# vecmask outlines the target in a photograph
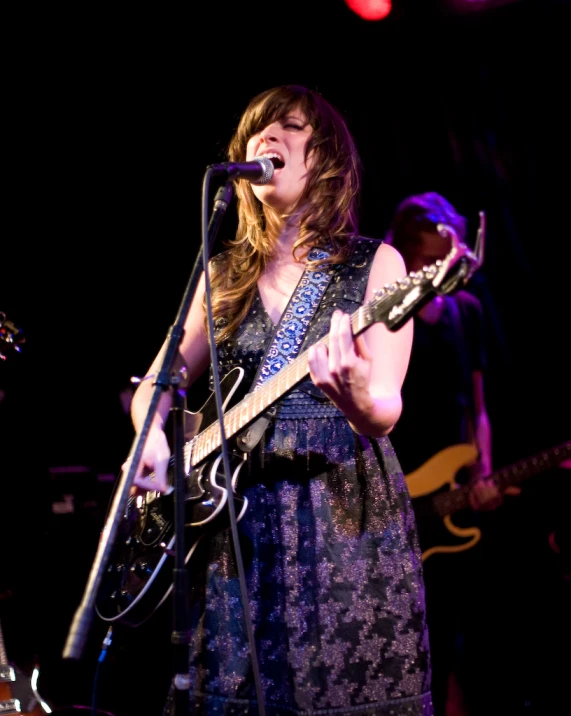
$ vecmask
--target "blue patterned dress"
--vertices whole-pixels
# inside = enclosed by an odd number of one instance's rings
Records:
[[[356,435],[343,416],[307,378],[279,402],[276,416],[240,471],[237,492],[247,497],[248,506],[239,526],[266,716],[292,716],[330,714],[360,716],[431,716],[430,666],[421,560],[413,513],[403,474],[388,437],[376,439]],[[201,541],[191,562],[192,608],[189,714],[258,714],[257,703],[237,570],[233,559],[230,529]],[[305,339],[305,347],[326,333],[335,308],[352,314],[362,303],[372,261],[379,242],[371,239],[359,240],[349,261],[336,272],[327,289]],[[239,365],[245,370],[244,384],[250,387],[275,327],[257,294],[248,316],[232,339],[219,346],[220,375]],[[171,693],[164,713],[174,713]]]

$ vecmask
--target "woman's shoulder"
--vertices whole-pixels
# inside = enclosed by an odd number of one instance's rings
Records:
[[[368,247],[374,250],[380,246],[380,245],[385,243],[385,240],[382,238],[363,236],[360,235],[354,238],[354,247]]]
[[[406,276],[406,269],[403,258],[399,251],[382,238],[364,237],[360,237],[355,240],[354,251],[351,257],[353,265],[362,265],[366,262],[384,267],[389,271],[396,271],[399,276]]]
[[[347,262],[351,265],[362,265],[363,260],[373,260],[380,246],[384,243],[383,239],[362,236],[358,236],[353,239],[351,246],[351,251]]]

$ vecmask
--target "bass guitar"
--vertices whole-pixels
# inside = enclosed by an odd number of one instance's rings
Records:
[[[106,565],[96,603],[96,611],[104,621],[113,622],[117,620],[130,626],[139,626],[160,606],[171,592],[174,542],[174,495],[150,491],[143,495],[130,496]],[[351,320],[353,335],[359,335],[375,322],[382,322],[393,332],[403,325],[411,315],[436,294],[450,293],[466,281],[483,262],[484,214],[480,213],[481,222],[474,253],[460,242],[450,227],[440,226],[441,233],[451,239],[451,249],[444,259],[377,291],[373,299],[353,313]],[[188,563],[199,541],[204,535],[230,527],[226,506],[229,498],[221,453],[221,430],[214,401],[211,395],[195,421],[208,426],[185,443],[184,454],[186,483],[185,508],[185,546],[190,545],[184,559]],[[228,440],[232,439],[230,481],[237,519],[241,519],[247,508],[247,501],[235,491],[239,471],[247,455],[239,447],[240,436],[284,395],[309,374],[307,356],[304,352],[236,404],[232,404],[243,374],[240,368],[232,370],[221,383],[224,430]],[[172,463],[168,477],[173,481]],[[319,341],[327,343],[327,335]]]
[[[458,471],[473,464],[477,457],[477,448],[471,444],[458,444],[443,449],[414,471],[405,476],[415,513],[423,562],[436,553],[453,553],[470,549],[481,539],[481,530],[475,526],[458,526],[453,523],[452,515],[469,507],[470,485],[457,486],[455,479]],[[571,456],[571,441],[567,441],[505,467],[489,475],[502,493],[509,486],[516,485],[526,479],[558,465]]]

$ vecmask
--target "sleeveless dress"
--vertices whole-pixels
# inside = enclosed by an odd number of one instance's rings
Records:
[[[277,403],[277,414],[240,470],[236,492],[248,498],[248,508],[238,524],[266,716],[336,715],[341,716],[431,716],[430,664],[421,559],[412,508],[402,470],[388,437],[377,439],[355,434],[342,414],[307,377]],[[229,529],[200,541],[191,561],[191,626],[189,714],[259,714],[238,576],[232,552],[232,534]],[[380,241],[360,238],[349,260],[333,275],[305,337],[302,350],[327,332],[335,308],[351,314],[362,304],[372,261]],[[232,339],[218,346],[221,377],[237,365],[245,369],[244,385],[250,387],[275,328],[257,293],[248,316]],[[175,713],[172,688],[163,713]]]

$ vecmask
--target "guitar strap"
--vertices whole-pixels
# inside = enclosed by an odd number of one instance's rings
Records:
[[[305,269],[277,325],[256,373],[250,392],[257,390],[265,381],[294,360],[300,350],[307,330],[333,275],[338,270],[338,265],[312,270]],[[244,452],[250,452],[260,440],[268,424],[276,412],[276,408],[272,406],[250,426],[236,438],[237,445]],[[321,261],[329,257],[330,253],[328,249],[313,247],[308,254],[308,261]]]

